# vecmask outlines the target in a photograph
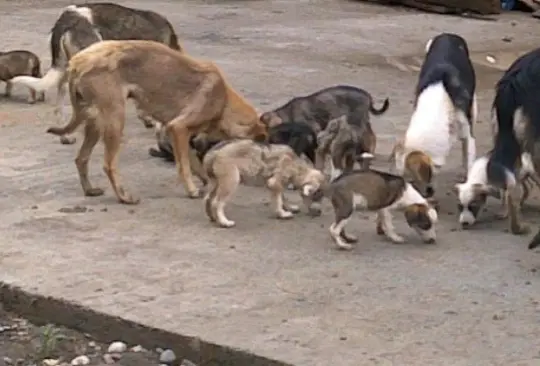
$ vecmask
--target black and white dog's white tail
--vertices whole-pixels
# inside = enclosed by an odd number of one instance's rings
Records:
[[[522,152],[522,143],[530,144],[527,150],[531,151],[534,149],[533,144],[540,139],[540,111],[538,107],[540,103],[540,47],[517,59],[509,68],[498,82],[496,88],[496,95],[492,106],[497,120],[498,131],[495,139],[495,143],[487,167],[488,181],[492,184],[504,189],[515,185],[517,180],[516,175],[516,168],[521,158]],[[520,142],[520,138],[525,140]]]
[[[49,38],[49,42],[51,57],[51,67],[42,78],[27,76],[21,76],[13,78],[11,82],[15,84],[20,84],[34,89],[37,91],[43,92],[58,86],[64,77],[70,57],[75,53],[93,43],[100,41],[101,37],[95,28],[92,23],[92,14],[88,8],[71,5],[64,8],[60,16],[56,21],[51,31]],[[76,31],[76,36],[72,33]]]

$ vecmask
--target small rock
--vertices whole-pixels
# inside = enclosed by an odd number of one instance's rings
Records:
[[[175,361],[176,360],[176,356],[174,352],[173,351],[169,349],[165,349],[160,355],[159,360],[160,363],[164,363],[169,364]]]
[[[492,318],[494,320],[502,320],[504,319],[504,315],[500,314],[494,314]]]
[[[76,357],[69,363],[73,366],[82,366],[87,365],[91,362],[90,361],[89,357],[85,355],[81,355],[81,356]]]
[[[457,312],[453,310],[448,310],[444,312],[444,314],[451,315],[458,315],[458,312]]]
[[[531,285],[531,282],[530,281],[526,281],[525,284],[526,285]]]
[[[31,209],[35,210],[39,208],[38,207],[37,205],[33,205],[32,207],[31,205]]]
[[[122,353],[126,351],[127,350],[127,346],[124,342],[116,341],[109,345],[107,352],[110,353]]]
[[[11,358],[7,357],[3,357],[3,360],[6,365],[11,365],[13,364],[13,360]]]
[[[130,350],[133,352],[142,352],[146,350],[140,345],[137,345],[133,347]]]
[[[64,213],[84,213],[88,211],[87,207],[83,206],[79,206],[77,205],[73,207],[64,207],[59,209],[58,211]]]
[[[103,357],[103,361],[107,364],[112,364],[116,362],[116,361],[111,354],[104,354]]]
[[[347,337],[345,336],[341,336],[338,338],[342,341],[343,341],[347,340]]]
[[[108,210],[108,208],[103,208],[99,211],[103,212],[107,212]]]
[[[161,354],[164,350],[161,348],[156,348],[155,351],[159,354]]]
[[[183,359],[183,360],[180,366],[197,366],[196,364],[191,361],[187,359]]]
[[[505,36],[507,37],[503,37],[502,40],[502,41],[507,42],[512,42],[513,38],[511,37]]]
[[[59,364],[61,362],[57,359],[45,359],[42,361],[43,365],[48,366],[55,366]]]
[[[95,348],[96,346],[96,342],[92,341],[88,343],[89,347]]]

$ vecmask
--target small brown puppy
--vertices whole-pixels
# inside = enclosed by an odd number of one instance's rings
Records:
[[[318,134],[317,139],[318,148],[316,154],[316,168],[323,170],[325,160],[328,155],[331,157],[331,181],[343,173],[352,171],[354,167],[355,162],[360,162],[362,165],[362,155],[372,159],[375,147],[375,135],[366,133],[359,135],[353,126],[348,123],[348,117],[345,115],[338,118],[331,120],[323,131]]]
[[[249,177],[265,179],[267,186],[270,190],[274,209],[279,219],[287,219],[292,218],[294,213],[299,212],[299,207],[287,204],[284,200],[283,192],[289,183],[299,190],[304,202],[310,210],[308,197],[325,183],[324,174],[296,155],[294,151],[287,145],[263,144],[246,139],[237,139],[222,142],[214,146],[205,156],[203,162],[203,167],[209,179],[209,190],[204,200],[206,212],[211,221],[217,221],[221,227],[229,228],[234,226],[235,222],[230,220],[225,216],[224,209],[226,202],[233,194],[242,180]]]
[[[39,58],[32,52],[24,50],[12,50],[14,51],[0,52],[0,81],[6,82],[5,93],[5,97],[10,97],[13,85],[10,80],[18,76],[24,76],[41,77],[40,64]],[[39,92],[39,97],[37,92],[33,88],[29,88],[30,94],[28,101],[31,105],[38,100],[43,101],[45,97],[43,92]]]
[[[397,234],[393,226],[391,212],[395,210],[404,211],[406,220],[409,226],[415,230],[425,243],[434,243],[436,239],[435,225],[438,219],[437,212],[415,188],[402,177],[370,169],[365,163],[362,169],[343,174],[327,186],[320,189],[311,196],[312,202],[311,206],[315,210],[315,204],[320,202],[324,196],[330,198],[335,214],[335,222],[331,225],[329,230],[332,238],[340,249],[352,249],[352,244],[359,240],[355,237],[345,233],[345,226],[352,216],[355,210],[372,211],[377,211],[377,234],[386,236],[395,243],[404,243],[404,238]],[[367,160],[368,156],[363,156]]]

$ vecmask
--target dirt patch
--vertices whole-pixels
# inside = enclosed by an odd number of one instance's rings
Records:
[[[54,366],[83,365],[102,365],[114,364],[128,366],[150,366],[154,365],[189,366],[228,366],[287,366],[287,364],[213,344],[204,342],[198,338],[182,336],[103,314],[68,302],[38,295],[34,295],[8,284],[0,284],[0,366],[18,366],[35,365]]]

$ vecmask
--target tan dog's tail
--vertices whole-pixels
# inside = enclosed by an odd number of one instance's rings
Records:
[[[386,98],[384,101],[382,106],[378,109],[375,108],[373,104],[373,101],[371,101],[369,108],[370,112],[375,115],[380,115],[386,112],[389,107],[390,103],[389,102],[389,98]]]
[[[73,133],[79,126],[84,120],[83,118],[76,118],[76,113],[73,113],[70,121],[66,126],[62,127],[52,127],[48,128],[46,132],[54,135],[61,136],[62,136]]]

